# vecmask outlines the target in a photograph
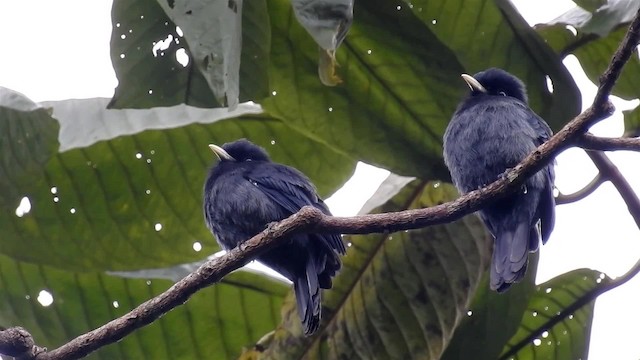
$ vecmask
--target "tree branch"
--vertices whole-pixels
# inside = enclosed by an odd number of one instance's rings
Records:
[[[587,149],[587,153],[598,168],[599,172],[593,180],[582,189],[572,194],[561,194],[556,197],[556,204],[560,205],[579,201],[592,193],[603,183],[607,181],[612,181],[626,202],[632,215],[638,213],[640,205],[634,205],[637,201],[637,196],[618,169],[602,151],[617,150],[625,150],[640,151],[640,138],[601,138],[587,133],[577,139],[576,144],[580,147]]]
[[[103,346],[116,342],[137,329],[149,324],[172,309],[185,303],[195,292],[218,281],[227,274],[241,267],[261,253],[285,241],[286,236],[301,232],[321,232],[357,234],[414,229],[452,221],[477,210],[520,186],[526,178],[539,170],[563,149],[568,147],[593,124],[611,114],[614,106],[607,99],[625,62],[629,59],[640,39],[640,18],[637,14],[606,71],[600,79],[601,84],[592,106],[572,120],[560,131],[523,160],[519,165],[507,172],[506,176],[482,189],[471,192],[451,202],[428,208],[381,214],[362,215],[349,218],[327,216],[314,208],[306,207],[290,217],[269,227],[240,246],[219,257],[209,261],[161,294],[145,302],[123,316],[76,338],[54,350],[45,353],[34,345],[26,358],[40,360],[75,359],[83,357]],[[24,347],[9,347],[1,351],[24,353]],[[13,338],[4,337],[4,344],[13,344]],[[17,330],[13,328],[1,333],[7,336]]]
[[[610,151],[624,150],[635,151],[640,151],[640,138],[632,138],[626,137],[612,138],[598,137],[588,133],[582,136],[577,140],[576,145],[582,148],[591,150]]]
[[[34,350],[35,344],[31,335],[24,329],[20,327],[15,327],[0,331],[0,354],[2,354],[18,358],[33,355],[29,353]]]
[[[602,184],[606,181],[606,178],[599,172],[590,183],[583,188],[571,194],[564,194],[560,193],[555,199],[557,205],[561,205],[576,202],[586,197],[595,191]]]

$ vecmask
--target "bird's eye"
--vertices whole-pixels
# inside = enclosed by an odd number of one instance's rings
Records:
[[[251,161],[253,160],[250,158],[248,158],[244,161],[248,161],[246,162]]]
[[[506,97],[507,96],[505,92],[501,91],[497,93],[499,94],[497,95],[504,96]]]

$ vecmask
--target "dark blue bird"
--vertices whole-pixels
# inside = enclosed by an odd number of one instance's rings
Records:
[[[469,96],[460,103],[447,128],[444,137],[444,160],[451,174],[453,182],[462,194],[488,185],[503,175],[505,171],[515,166],[542,143],[551,137],[552,132],[547,123],[528,107],[525,86],[519,79],[503,70],[493,68],[470,76],[465,74],[461,75],[471,89]],[[554,164],[549,164],[527,180],[521,189],[480,210],[480,216],[495,239],[490,274],[490,288],[502,292],[508,289],[512,284],[521,280],[526,272],[528,253],[537,251],[541,239],[544,244],[548,239],[554,226],[555,215],[554,182]]]
[[[204,186],[204,212],[206,223],[222,247],[227,250],[232,249],[265,229],[269,223],[280,221],[295,213],[304,206],[311,205],[330,215],[329,210],[317,193],[314,186],[307,177],[294,168],[272,162],[264,149],[244,139],[222,145],[209,145],[220,160],[210,171]],[[291,237],[286,243],[259,256],[257,260],[278,272],[293,282],[297,303],[298,312],[301,318],[305,335],[311,335],[317,330],[321,316],[321,289],[328,289],[332,287],[332,278],[342,266],[338,254],[345,255],[345,248],[340,234],[299,234]]]

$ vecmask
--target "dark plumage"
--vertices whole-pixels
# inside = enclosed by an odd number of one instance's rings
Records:
[[[264,149],[244,139],[225,144],[221,147],[210,145],[211,149],[217,154],[220,160],[210,171],[204,186],[204,212],[206,223],[224,249],[230,250],[265,229],[268,224],[286,218],[307,205],[314,206],[330,216],[328,208],[319,197],[314,186],[307,177],[297,170],[291,167],[271,162]],[[293,282],[299,315],[302,321],[304,333],[308,335],[313,334],[318,328],[321,316],[321,288],[327,289],[332,287],[332,278],[341,267],[341,262],[338,254],[345,254],[345,248],[340,234],[300,234],[294,236],[286,243],[261,255],[258,260],[281,274]]]
[[[462,75],[472,90],[470,95],[460,103],[447,128],[444,137],[444,159],[455,185],[462,194],[484,186],[496,180],[507,170],[515,166],[537,147],[552,136],[552,132],[547,124],[528,107],[526,91],[523,83],[516,77],[500,69],[493,68],[473,75]],[[479,214],[495,240],[490,275],[490,287],[499,292],[507,290],[511,284],[520,281],[526,272],[528,253],[537,251],[541,239],[544,244],[553,230],[555,215],[555,202],[553,194],[554,174],[553,164],[549,164],[527,180],[520,191],[513,193],[482,209]]]

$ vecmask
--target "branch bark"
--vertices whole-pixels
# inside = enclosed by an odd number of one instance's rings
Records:
[[[0,331],[0,354],[2,354],[18,358],[23,357],[30,356],[35,347],[34,341],[31,335],[24,329],[20,327],[15,327]]]
[[[582,148],[591,150],[610,151],[626,150],[631,151],[640,151],[640,138],[630,138],[626,137],[612,138],[598,137],[587,133],[580,137],[576,143],[577,146]]]
[[[33,345],[30,351],[24,351],[24,345],[1,349],[7,352],[15,350],[24,355],[25,359],[49,360],[60,359],[77,359],[85,356],[103,346],[116,342],[137,329],[149,324],[172,309],[185,303],[195,292],[218,281],[227,274],[243,266],[261,253],[285,241],[285,236],[301,232],[326,232],[356,234],[415,229],[456,220],[470,213],[516,189],[531,175],[539,170],[561,151],[577,142],[579,138],[591,125],[613,113],[613,105],[609,102],[608,97],[624,65],[635,50],[640,38],[640,11],[635,17],[627,33],[613,57],[609,66],[600,78],[600,85],[592,106],[572,120],[561,130],[527,157],[504,177],[482,189],[471,192],[451,202],[429,208],[382,214],[364,215],[348,218],[327,216],[314,208],[306,207],[290,217],[278,223],[270,225],[267,229],[224,255],[208,262],[161,294],[145,302],[123,316],[76,338],[54,350],[47,352]],[[11,344],[17,337],[27,336],[13,328],[2,332],[4,344]],[[17,334],[15,339],[8,334]]]

